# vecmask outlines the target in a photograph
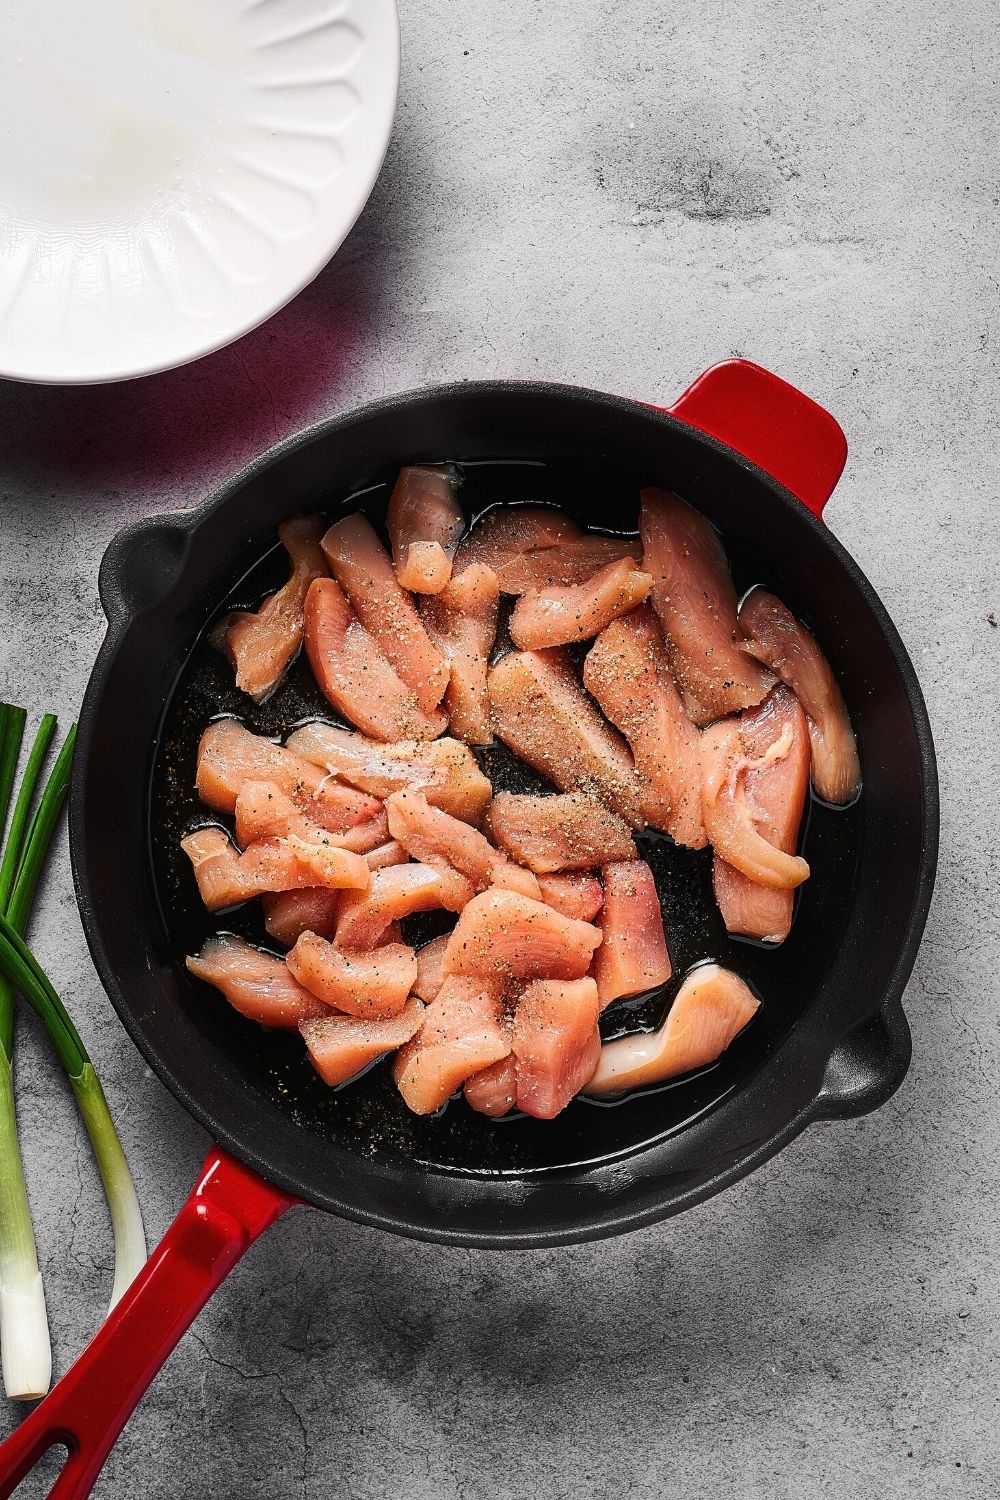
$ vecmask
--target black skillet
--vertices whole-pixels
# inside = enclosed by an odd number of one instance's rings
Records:
[[[70,1453],[51,1495],[86,1496],[129,1414],[182,1332],[253,1239],[296,1200],[409,1236],[488,1248],[545,1246],[624,1232],[683,1210],[749,1173],[815,1120],[858,1114],[882,1104],[905,1076],[911,1044],[900,998],[917,952],[934,881],[938,822],[935,758],[925,708],[905,647],[869,583],[818,517],[842,470],[847,446],[834,418],[784,382],[744,360],[708,370],[668,412],[586,390],[542,384],[467,384],[398,396],[320,425],[269,452],[197,511],[155,518],[120,532],[104,557],[99,590],[110,624],[83,703],[71,805],[71,841],[79,905],[94,960],[120,1018],[152,1068],[216,1141],[194,1191],[132,1288],[55,1390],[0,1449],[0,1500],[55,1441]],[[195,738],[209,716],[229,708],[264,733],[325,711],[303,665],[261,711],[239,697],[201,633],[224,606],[255,604],[279,579],[275,526],[293,511],[364,506],[375,519],[401,463],[448,459],[464,466],[463,498],[474,512],[496,502],[555,500],[583,523],[611,531],[634,530],[641,483],[674,488],[711,518],[728,544],[738,587],[764,581],[811,625],[832,661],[858,732],[864,779],[862,798],[846,812],[812,805],[805,847],[814,873],[801,897],[791,938],[774,952],[725,938],[708,892],[709,859],[655,837],[644,844],[660,888],[677,977],[662,994],[608,1016],[609,1031],[658,1023],[687,966],[717,957],[744,972],[764,1001],[757,1018],[714,1069],[611,1106],[576,1100],[556,1122],[485,1120],[455,1101],[430,1120],[409,1116],[381,1068],[333,1094],[313,1077],[297,1039],[264,1034],[187,976],[181,961],[210,929],[176,853],[176,836],[198,814],[191,787]],[[501,756],[488,768],[501,784],[514,772]]]

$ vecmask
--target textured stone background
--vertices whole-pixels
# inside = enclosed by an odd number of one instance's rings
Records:
[[[915,1063],[900,1093],[874,1117],[814,1129],[749,1181],[680,1220],[607,1244],[504,1258],[410,1244],[299,1211],[259,1245],[186,1337],[132,1422],[96,1492],[111,1497],[401,1497],[405,1500],[535,1500],[632,1494],[638,1500],[996,1495],[1000,1297],[997,1284],[998,1164],[997,666],[1000,659],[997,493],[998,46],[995,9],[983,0],[948,8],[917,0],[770,3],[403,0],[404,74],[395,139],[371,204],[335,262],[293,305],[253,336],[190,369],[109,390],[0,389],[0,692],[73,716],[102,632],[94,578],[105,543],[125,520],[194,502],[268,444],[312,420],[390,391],[458,376],[541,375],[660,399],[674,395],[706,364],[737,351],[774,368],[830,406],[846,427],[853,456],[827,517],[885,599],[918,666],[933,718],[942,770],[943,854],[929,929],[906,999]],[[108,1236],[91,1157],[43,1038],[28,1021],[19,1029],[19,1104],[59,1371],[95,1329],[110,1286]],[[200,1160],[205,1138],[142,1065],[94,979],[60,853],[35,930],[39,952],[65,990],[106,1081],[154,1237],[168,1224]]]

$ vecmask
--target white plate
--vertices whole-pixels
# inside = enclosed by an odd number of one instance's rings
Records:
[[[400,75],[396,0],[7,0],[0,30],[0,376],[57,383],[107,382],[170,368],[227,344],[272,315],[315,276],[343,240],[370,194],[388,143]]]

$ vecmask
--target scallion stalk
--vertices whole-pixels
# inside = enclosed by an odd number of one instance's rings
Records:
[[[85,1047],[58,994],[27,945],[7,919],[0,914],[0,972],[4,973],[40,1016],[68,1076],[89,1135],[107,1197],[115,1239],[115,1275],[111,1303],[112,1308],[146,1261],[146,1246],[140,1208],[124,1153],[102,1088]]]
[[[46,1393],[51,1380],[51,1350],[44,1294],[27,1195],[16,1122],[12,1059],[12,994],[0,996],[0,1363],[6,1394],[13,1399],[34,1399]],[[0,707],[0,837],[4,829],[27,717],[24,710],[4,703]],[[5,859],[0,862],[0,871],[12,872],[20,857],[21,836],[50,732],[35,760],[34,781],[28,796],[18,796]]]
[[[42,765],[55,731],[57,722],[55,716],[47,713],[41,721],[30,751],[11,819],[10,827],[0,866],[0,911],[5,911],[15,880],[22,853],[24,836]],[[9,1045],[5,1048],[9,1054]]]
[[[110,1306],[114,1306],[147,1258],[141,1214],[127,1163],[99,1080],[83,1044],[63,1004],[23,938],[37,884],[68,789],[76,730],[71,728],[33,813],[32,807],[43,763],[57,725],[53,716],[46,715],[29,752],[0,865],[0,1355],[7,1395],[28,1400],[46,1392],[51,1376],[51,1357],[46,1313],[17,1134],[12,1070],[13,1002],[19,990],[39,1014],[66,1071],[92,1144],[110,1209],[115,1241],[115,1276]],[[0,704],[0,835],[6,820],[26,718],[23,710]]]
[[[3,835],[27,717],[25,710],[10,704],[0,703],[0,843]]]

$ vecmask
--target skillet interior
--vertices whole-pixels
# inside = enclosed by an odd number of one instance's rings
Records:
[[[140,530],[113,549],[101,583],[113,624],[85,707],[82,768],[74,810],[74,849],[88,934],[112,997],[152,1064],[209,1129],[274,1181],[338,1210],[433,1237],[533,1243],[615,1230],[678,1207],[765,1155],[806,1120],[836,1041],[869,1020],[864,1053],[868,1105],[896,1084],[909,1056],[904,1026],[871,1022],[889,990],[901,988],[899,957],[923,897],[920,870],[928,817],[921,707],[898,642],[867,585],[822,527],[766,477],[678,423],[612,399],[552,388],[464,388],[385,404],[292,447],[238,483],[210,513]],[[190,790],[196,737],[213,713],[237,711],[258,731],[275,733],[308,714],[330,714],[301,664],[276,699],[249,713],[223,662],[197,635],[224,604],[255,604],[281,577],[282,561],[271,545],[277,520],[297,509],[336,510],[360,490],[373,520],[385,506],[385,485],[403,460],[467,460],[465,501],[473,510],[497,500],[555,500],[583,523],[616,530],[634,529],[639,484],[657,482],[676,488],[717,522],[731,551],[738,587],[764,580],[814,627],[840,676],[859,734],[865,777],[863,800],[846,813],[813,806],[805,848],[813,868],[789,942],[772,952],[725,938],[708,889],[709,860],[654,837],[646,846],[660,885],[677,979],[639,1010],[647,1025],[658,1020],[688,965],[716,957],[744,972],[764,1000],[758,1018],[717,1067],[685,1082],[609,1106],[576,1101],[557,1122],[488,1122],[456,1103],[429,1121],[410,1116],[380,1069],[333,1095],[312,1076],[298,1039],[265,1035],[187,977],[177,961],[218,924],[201,910],[175,837],[201,814]],[[255,916],[245,911],[224,924],[259,939]],[[134,894],[133,919],[121,921],[121,890]],[[154,881],[143,835],[149,812]],[[490,769],[502,782],[509,768],[501,758]]]

